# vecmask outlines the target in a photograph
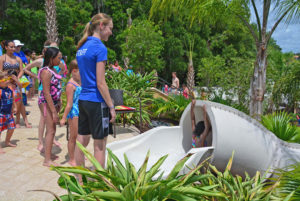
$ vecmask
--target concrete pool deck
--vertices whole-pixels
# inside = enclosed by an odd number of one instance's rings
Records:
[[[25,128],[24,123],[18,130],[16,128],[11,142],[18,145],[14,148],[10,147],[4,147],[3,141],[5,140],[6,132],[5,130],[1,135],[1,139],[3,150],[7,153],[3,154],[0,154],[0,201],[44,201],[53,200],[54,198],[51,194],[44,192],[28,192],[29,190],[42,189],[51,191],[58,195],[66,194],[67,192],[63,189],[62,189],[56,184],[59,177],[57,173],[42,165],[44,157],[37,149],[38,141],[38,126],[40,114],[37,103],[37,99],[36,97],[31,101],[29,101],[29,106],[26,106],[26,110],[30,112],[28,116],[29,121],[32,125],[33,128]],[[56,138],[61,144],[62,149],[54,145],[52,152],[60,157],[55,162],[62,166],[70,166],[67,162],[67,151],[66,128],[57,126]],[[117,126],[117,137],[113,138],[110,134],[108,138],[108,143],[132,137],[139,134],[134,127],[127,127],[125,128]],[[92,139],[87,149],[93,154]],[[90,165],[87,161],[87,166],[91,166]]]

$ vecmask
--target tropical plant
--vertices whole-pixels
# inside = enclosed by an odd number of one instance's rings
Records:
[[[62,89],[61,98],[62,102],[61,103],[61,107],[59,113],[59,117],[62,118],[65,108],[67,104],[67,98],[66,94],[65,87],[69,79],[69,77],[65,78],[63,78],[62,81]]]
[[[300,135],[297,130],[296,126],[291,124],[290,122],[292,118],[288,113],[284,112],[277,112],[263,116],[262,117],[262,123],[266,128],[272,132],[279,138],[285,141],[291,142],[295,142],[300,143]]]
[[[247,114],[248,114],[249,110],[248,109],[245,105],[246,104],[241,103],[237,103],[233,101],[232,100],[227,98],[228,99],[224,99],[222,96],[222,94],[213,93],[211,94],[210,95],[208,99],[210,100],[210,101],[218,103],[232,107]]]
[[[147,20],[133,20],[132,25],[124,31],[122,35],[120,35],[121,39],[126,38],[126,43],[121,45],[122,51],[122,55],[129,58],[130,62],[133,66],[133,70],[138,70],[142,73],[151,71],[154,69],[160,70],[164,65],[164,63],[160,56],[161,52],[163,49],[163,43],[164,39],[162,36],[162,32],[160,31],[158,26]]]
[[[146,158],[141,166],[137,171],[135,166],[129,162],[127,156],[124,155],[125,164],[123,165],[117,157],[108,149],[107,165],[106,169],[103,169],[96,159],[79,143],[77,141],[77,145],[94,166],[96,170],[92,170],[81,167],[52,167],[51,169],[57,172],[60,176],[58,183],[60,187],[67,189],[68,194],[60,196],[60,200],[122,200],[120,201],[135,200],[151,201],[160,200],[198,200],[202,197],[226,198],[225,194],[214,189],[217,185],[205,186],[207,187],[193,186],[194,181],[200,181],[207,177],[195,174],[202,166],[202,164],[189,171],[186,175],[179,175],[180,170],[183,168],[184,164],[188,159],[189,155],[178,161],[166,178],[162,178],[162,174],[159,175],[159,169],[167,157],[167,155],[162,157],[151,167],[147,167],[150,153],[148,151]],[[82,176],[82,185],[78,182],[76,178],[69,174],[78,174]]]
[[[150,88],[154,86],[155,81],[153,77],[154,72],[148,73],[143,74],[145,75],[137,74],[132,74],[128,75],[125,71],[117,72],[111,71],[107,71],[107,75],[106,75],[108,87],[111,89],[120,89],[124,91],[123,100],[124,98],[124,105],[136,108],[138,110],[140,107],[139,98],[141,102],[142,121],[146,124],[150,122],[150,117],[149,112],[147,108],[147,104],[151,101],[152,97],[150,90]],[[130,113],[125,116],[127,122],[135,125],[139,125],[140,119],[139,113]]]
[[[196,187],[204,188],[210,186],[214,186],[214,190],[225,194],[226,195],[225,199],[224,197],[216,198],[218,197],[206,197],[205,201],[206,200],[235,201],[242,200],[257,201],[266,200],[270,200],[271,197],[276,198],[273,194],[273,189],[276,187],[277,183],[271,185],[265,182],[267,178],[266,179],[266,174],[262,175],[257,171],[254,177],[251,177],[245,172],[244,178],[238,175],[232,175],[230,171],[232,166],[233,158],[233,154],[223,172],[219,171],[214,165],[208,164],[208,167],[204,175],[200,175],[198,171],[199,176],[205,177],[205,179],[200,180],[200,182]]]
[[[174,121],[179,121],[181,117],[182,114],[187,106],[190,102],[190,100],[186,99],[184,96],[180,95],[176,95],[172,96],[168,96],[168,100],[166,101],[161,98],[154,99],[150,107],[150,109],[155,117],[159,118],[162,117],[170,119]]]
[[[151,167],[147,167],[150,154],[148,152],[144,161],[138,170],[128,159],[125,154],[123,164],[112,151],[108,149],[107,164],[107,168],[103,169],[96,159],[77,141],[78,146],[95,167],[94,170],[81,167],[51,167],[51,169],[57,172],[60,176],[58,183],[60,187],[67,190],[68,194],[60,196],[53,194],[57,200],[119,200],[123,201],[132,200],[149,201],[172,200],[184,201],[209,200],[229,201],[248,200],[255,201],[275,199],[280,200],[275,196],[274,191],[275,187],[278,186],[278,182],[267,186],[265,182],[266,177],[257,172],[255,176],[251,178],[246,172],[244,180],[241,176],[235,176],[230,173],[233,159],[233,155],[229,160],[224,172],[218,171],[216,167],[209,164],[205,161],[190,170],[187,174],[181,175],[179,173],[190,156],[188,155],[179,161],[164,179],[160,173],[160,168],[166,159],[167,155],[163,156]],[[80,184],[72,174],[76,174],[82,176],[82,183]],[[284,194],[281,198],[282,201],[285,195]]]
[[[289,197],[288,201],[289,200],[300,200],[300,187],[299,189],[300,183],[300,163],[296,163],[292,165],[283,169],[279,169],[277,173],[275,174],[279,177],[278,182],[277,180],[278,186],[276,190],[275,188],[276,195],[279,197]]]
[[[280,76],[276,81],[273,87],[272,99],[277,107],[283,103],[284,102],[286,102],[286,110],[288,111],[292,111],[296,108],[298,107],[300,98],[300,79],[299,81],[300,73],[300,62],[297,60],[292,59],[292,55],[290,55],[289,59],[293,61],[286,61],[286,63],[282,66],[286,67],[282,70],[283,72],[278,76]]]

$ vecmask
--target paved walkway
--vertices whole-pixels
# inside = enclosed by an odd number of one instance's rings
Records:
[[[32,123],[33,129],[28,129],[23,126],[15,131],[11,141],[18,146],[14,148],[8,147],[3,148],[6,153],[0,155],[0,201],[46,201],[55,199],[52,195],[44,192],[28,192],[29,190],[40,189],[52,191],[58,195],[66,194],[66,191],[60,188],[57,184],[58,174],[50,170],[47,167],[41,166],[44,158],[36,148],[38,144],[38,135],[39,111],[36,98],[34,100],[29,102],[30,105],[26,107],[26,111],[30,111],[29,120]],[[56,138],[62,145],[62,150],[58,147],[54,146],[53,153],[57,154],[60,158],[55,161],[63,166],[68,166],[67,159],[67,151],[66,128],[57,126]],[[133,137],[138,133],[132,128],[117,127],[117,137],[113,139],[112,135],[108,137],[108,143],[118,140]],[[2,145],[5,138],[6,132],[4,132],[1,137]],[[92,152],[92,142],[87,148]]]

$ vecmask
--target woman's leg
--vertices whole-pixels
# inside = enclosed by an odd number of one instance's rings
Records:
[[[20,128],[20,118],[21,104],[22,101],[20,100],[16,102],[16,128]]]
[[[0,154],[4,154],[5,152],[2,148],[1,143],[1,139],[0,142]],[[0,133],[0,138],[1,136],[1,131]]]
[[[94,155],[97,160],[101,165],[104,169],[105,167],[105,159],[106,145],[107,137],[104,137],[106,138],[99,140],[101,139],[94,139]]]
[[[70,165],[75,166],[76,166],[75,156],[75,152],[76,140],[78,132],[78,117],[73,117],[73,119],[68,118],[68,122],[70,129],[70,134],[68,144],[69,162]]]
[[[46,128],[45,147],[45,158],[43,164],[45,166],[58,165],[51,160],[51,156],[53,141],[55,134],[56,130],[56,126],[54,122],[53,121],[52,114],[48,106],[44,107],[44,104],[40,104],[39,107],[43,114],[44,114],[44,108],[46,111],[46,115],[45,120],[46,124]]]
[[[20,111],[24,121],[26,128],[31,128],[33,127],[29,124],[26,114],[25,107],[23,103],[23,101],[19,101],[21,102],[21,107]]]
[[[5,145],[11,147],[16,147],[16,145],[11,143],[10,140],[13,134],[14,130],[15,129],[8,129],[7,132],[5,141]]]
[[[40,107],[41,114],[40,112],[40,118],[38,130],[38,135],[39,143],[37,148],[40,152],[44,152],[43,138],[45,130],[45,120],[44,115]]]
[[[83,167],[85,166],[84,155],[82,151],[77,147],[79,146],[75,146],[75,155],[76,165],[79,166],[83,166]],[[78,133],[77,137],[77,141],[83,145],[86,148],[89,143],[90,139],[90,135],[79,135]]]

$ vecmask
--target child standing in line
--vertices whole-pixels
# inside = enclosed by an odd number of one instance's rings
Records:
[[[2,71],[0,71],[0,136],[2,132],[2,131],[7,130],[6,138],[5,141],[5,145],[8,146],[12,147],[16,147],[16,145],[11,143],[10,140],[16,127],[13,116],[14,95],[14,94],[13,90],[9,87],[10,78]],[[0,154],[1,154],[5,153],[1,147],[0,145]],[[16,81],[18,79],[14,76],[12,76],[12,79]]]
[[[70,72],[72,76],[68,83],[67,82],[66,88],[67,104],[62,118],[60,122],[61,126],[65,125],[67,119],[68,119],[68,123],[70,127],[70,137],[68,142],[69,164],[76,167],[76,163],[74,153],[76,144],[76,140],[78,133],[78,122],[79,110],[78,105],[79,95],[81,91],[80,75],[79,72],[78,65],[76,60],[72,60],[70,64]]]
[[[39,106],[41,113],[44,117],[46,124],[45,150],[45,158],[43,164],[45,166],[58,165],[51,160],[51,156],[53,140],[56,132],[56,123],[59,122],[59,118],[58,113],[60,109],[61,103],[60,99],[61,95],[61,81],[60,81],[62,77],[55,72],[54,67],[55,66],[59,65],[62,55],[58,48],[53,47],[49,47],[45,53],[43,67],[39,71],[38,77],[43,86],[43,88],[39,96],[38,101]]]

